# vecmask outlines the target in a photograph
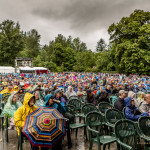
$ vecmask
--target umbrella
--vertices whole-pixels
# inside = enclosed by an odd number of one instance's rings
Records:
[[[33,146],[49,147],[51,148],[63,138],[65,134],[65,124],[66,126],[65,118],[61,115],[57,109],[51,107],[48,107],[44,108],[39,108],[27,116],[25,124],[23,130],[23,132],[30,141]]]

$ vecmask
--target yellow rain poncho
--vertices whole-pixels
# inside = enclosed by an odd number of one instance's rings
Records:
[[[26,117],[31,113],[37,109],[38,107],[34,105],[31,107],[28,105],[28,103],[30,100],[34,95],[30,94],[31,93],[26,93],[24,97],[24,101],[22,106],[19,108],[17,110],[14,114],[14,119],[15,125],[17,128],[18,134],[19,136],[19,130],[18,126],[19,127],[23,128],[25,123]]]
[[[10,90],[7,86],[7,88],[1,91],[0,94],[10,93],[10,95],[13,91],[12,87]]]

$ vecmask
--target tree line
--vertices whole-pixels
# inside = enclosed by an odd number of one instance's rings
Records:
[[[108,29],[108,32],[110,36],[109,44],[107,44],[102,37],[97,43],[97,44],[93,50],[88,49],[86,43],[82,42],[79,37],[75,38],[71,36],[66,37],[60,34],[51,41],[46,45],[40,45],[40,41],[41,37],[36,29],[32,29],[27,32],[22,31],[18,21],[16,24],[13,20],[6,20],[0,23],[0,65],[5,65],[14,66],[14,61],[16,57],[28,57],[33,58],[33,62],[34,66],[41,66],[46,67],[52,71],[56,71],[60,72],[67,71],[75,71],[82,72],[80,71],[91,72],[115,72],[128,74],[133,73],[146,74],[150,74],[150,13],[142,10],[136,10],[127,17],[123,17],[119,22],[111,24]]]

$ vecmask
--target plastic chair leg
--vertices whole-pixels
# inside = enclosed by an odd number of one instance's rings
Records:
[[[5,130],[6,142],[8,142],[8,117],[6,117],[6,123]]]

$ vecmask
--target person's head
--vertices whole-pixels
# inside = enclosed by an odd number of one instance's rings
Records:
[[[39,92],[37,90],[34,95],[35,95],[35,100],[38,100],[39,98]]]
[[[8,90],[11,91],[12,90],[12,86],[8,86]]]
[[[60,91],[58,88],[55,92],[57,98],[60,98],[62,95],[61,89]]]
[[[72,87],[70,85],[68,88],[69,92],[72,92]]]
[[[149,104],[150,104],[150,94],[145,94],[144,97],[145,102]]]
[[[109,86],[108,84],[107,89],[110,90],[111,88],[110,84]]]
[[[82,91],[82,87],[81,86],[78,88],[81,93]]]
[[[35,97],[33,97],[35,96],[31,97],[28,103],[31,108],[35,103]]]
[[[131,102],[131,107],[134,107],[135,105],[134,99],[132,99]]]
[[[127,91],[123,90],[120,90],[119,93],[119,97],[123,99],[127,96]]]
[[[129,91],[128,93],[128,97],[130,97],[135,98],[136,94],[132,91]]]
[[[15,104],[17,102],[18,98],[17,94],[14,94],[12,99],[12,103]]]
[[[145,99],[144,98],[145,93],[140,91],[137,93],[137,97],[141,99]]]

